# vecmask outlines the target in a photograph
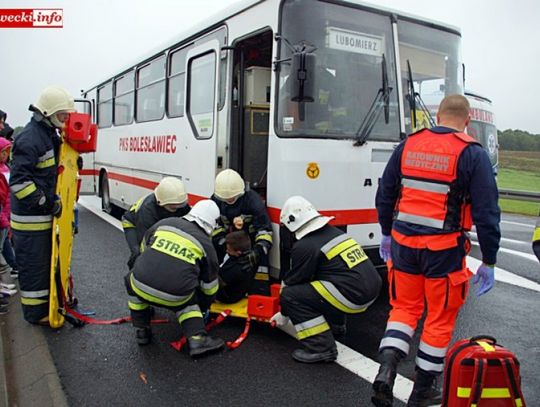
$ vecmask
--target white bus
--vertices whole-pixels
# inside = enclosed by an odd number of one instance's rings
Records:
[[[237,169],[251,189],[261,194],[266,203],[277,241],[280,208],[291,195],[304,195],[323,213],[335,216],[333,223],[347,231],[362,245],[375,264],[382,265],[377,251],[381,236],[375,206],[375,195],[379,178],[393,149],[412,129],[411,111],[419,111],[420,95],[435,89],[445,94],[462,93],[461,35],[457,28],[358,1],[288,0],[249,0],[233,6],[132,63],[82,93],[92,103],[99,127],[98,147],[93,162],[85,164],[85,182],[95,183],[104,210],[111,211],[115,207],[127,208],[141,196],[149,193],[164,176],[176,176],[184,180],[191,203],[212,196],[216,172],[226,168]],[[274,271],[279,268],[278,242],[275,241],[270,263]]]
[[[470,105],[471,120],[467,128],[467,133],[480,142],[488,154],[495,174],[497,174],[498,166],[498,137],[493,110],[492,101],[485,97],[467,90],[465,90],[465,95],[469,101]]]

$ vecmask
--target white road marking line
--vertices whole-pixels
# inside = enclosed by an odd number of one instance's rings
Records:
[[[500,268],[496,266],[495,271],[495,279],[502,282],[540,292],[540,284],[533,281],[510,272]],[[482,263],[481,260],[468,256],[467,259],[467,266],[472,270],[470,271],[476,272],[478,266]]]
[[[526,224],[517,222],[501,220],[501,223],[514,224],[514,225],[523,226],[529,228],[534,229],[534,222],[531,224]]]
[[[101,208],[101,202],[98,197],[94,196],[81,195],[79,198],[78,203],[93,213],[97,216],[109,223],[113,226],[122,231],[123,229],[120,221],[112,216],[104,212]]]
[[[535,262],[536,263],[538,263],[538,260],[536,256],[532,254],[526,253],[511,249],[507,248],[500,247],[498,251],[503,252],[522,257]],[[473,241],[472,244],[479,247],[479,243]]]
[[[501,237],[501,242],[505,242],[509,243],[520,244],[529,246],[531,245],[531,241],[530,240],[526,241],[517,240],[508,238]],[[474,238],[476,242],[477,240],[477,233],[471,232],[468,233],[471,235],[472,238]],[[531,236],[532,238],[532,233]]]

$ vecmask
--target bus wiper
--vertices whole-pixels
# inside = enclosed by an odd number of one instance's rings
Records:
[[[408,92],[407,97],[409,104],[410,109],[412,116],[412,129],[416,129],[417,125],[417,105],[428,119],[430,127],[434,127],[435,123],[429,111],[423,101],[419,93],[418,94],[415,90],[411,67],[410,60],[407,60],[408,78]]]
[[[355,138],[354,146],[362,146],[367,140],[379,118],[382,111],[384,110],[385,123],[389,124],[389,98],[392,88],[387,84],[389,83],[385,56],[383,53],[381,63],[382,83],[365,117],[356,133]]]

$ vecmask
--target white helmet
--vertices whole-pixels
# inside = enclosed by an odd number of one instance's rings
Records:
[[[33,105],[46,117],[50,117],[60,111],[75,112],[74,99],[64,88],[57,86],[47,86],[41,93],[37,102]]]
[[[225,169],[218,174],[215,180],[215,189],[214,193],[217,198],[221,200],[229,200],[240,196],[244,193],[245,189],[245,185],[244,181],[240,175],[235,171],[231,169]]]
[[[209,236],[217,226],[217,219],[220,215],[219,209],[215,202],[211,200],[201,200],[193,206],[188,214],[183,217],[187,220],[195,222],[202,228],[203,228]]]
[[[333,217],[322,216],[309,201],[300,196],[293,196],[288,199],[283,206],[280,215],[280,222],[291,232],[296,232],[296,238],[300,239],[309,233],[319,229],[328,223]]]
[[[154,192],[157,202],[159,206],[164,206],[170,204],[185,204],[187,201],[187,194],[183,183],[180,179],[173,177],[165,177],[160,181],[159,185],[155,188]]]

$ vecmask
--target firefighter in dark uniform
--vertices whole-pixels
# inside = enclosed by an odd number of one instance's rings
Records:
[[[399,361],[407,355],[418,323],[427,305],[427,311],[416,356],[416,371],[414,385],[407,405],[411,407],[419,407],[440,403],[441,395],[436,379],[443,371],[445,354],[452,337],[457,316],[467,297],[471,274],[466,264],[466,256],[471,248],[467,233],[475,223],[483,261],[478,268],[473,283],[480,283],[476,295],[483,295],[494,286],[494,267],[500,240],[498,192],[489,157],[478,142],[463,132],[470,120],[470,105],[463,95],[449,95],[442,100],[437,113],[437,126],[430,129],[424,129],[411,135],[395,149],[385,169],[377,192],[376,205],[383,236],[380,249],[381,256],[388,265],[391,309],[386,329],[379,348],[380,369],[373,383],[373,404],[380,407],[391,406],[393,401],[392,391]]]
[[[146,233],[141,246],[142,252],[137,258],[131,271],[125,278],[126,287],[130,298],[128,302],[133,324],[137,328],[136,333],[138,345],[148,345],[151,341],[151,325],[152,305],[168,309],[174,312],[183,332],[189,343],[190,355],[194,357],[222,348],[224,344],[223,340],[208,336],[204,330],[203,314],[209,307],[218,289],[218,260],[210,236],[216,225],[216,221],[219,216],[219,210],[212,200],[203,200],[195,204],[189,213],[182,218],[167,218],[156,223]]]
[[[10,184],[11,198],[11,225],[19,274],[20,292],[24,318],[31,323],[48,324],[50,275],[50,261],[52,240],[51,233],[53,216],[61,213],[61,203],[55,195],[57,176],[57,159],[61,142],[58,132],[68,118],[70,112],[74,111],[74,100],[63,88],[51,86],[44,89],[35,105],[29,106],[34,116],[15,140],[12,151]]]
[[[256,272],[250,292],[261,294],[269,294],[269,267],[268,255],[273,243],[271,222],[264,203],[259,195],[254,191],[245,189],[245,183],[241,176],[235,171],[227,168],[218,174],[215,181],[215,190],[212,198],[218,206],[220,211],[220,217],[217,228],[214,233],[213,239],[220,262],[225,257],[225,237],[227,233],[238,230],[243,230],[250,236],[252,243],[252,250],[241,257],[240,263],[245,262]]]
[[[332,326],[343,327],[345,314],[356,314],[364,311],[377,299],[382,283],[379,274],[359,244],[352,238],[336,227],[326,224],[333,218],[323,216],[303,197],[295,196],[286,200],[280,215],[280,222],[293,234],[296,241],[292,244],[291,257],[291,267],[283,279],[284,286],[280,295],[281,313],[272,318],[278,326],[287,325],[287,316],[294,326],[297,337],[305,347],[292,352],[292,357],[297,361],[306,363],[327,362],[334,361],[338,355],[332,330]]]
[[[136,258],[140,253],[140,244],[147,230],[159,220],[171,217],[181,217],[187,214],[191,209],[187,201],[187,194],[183,182],[175,177],[165,177],[160,182],[153,193],[138,200],[122,217],[122,224],[125,236],[127,242],[131,253],[128,263],[128,268],[132,267]]]

